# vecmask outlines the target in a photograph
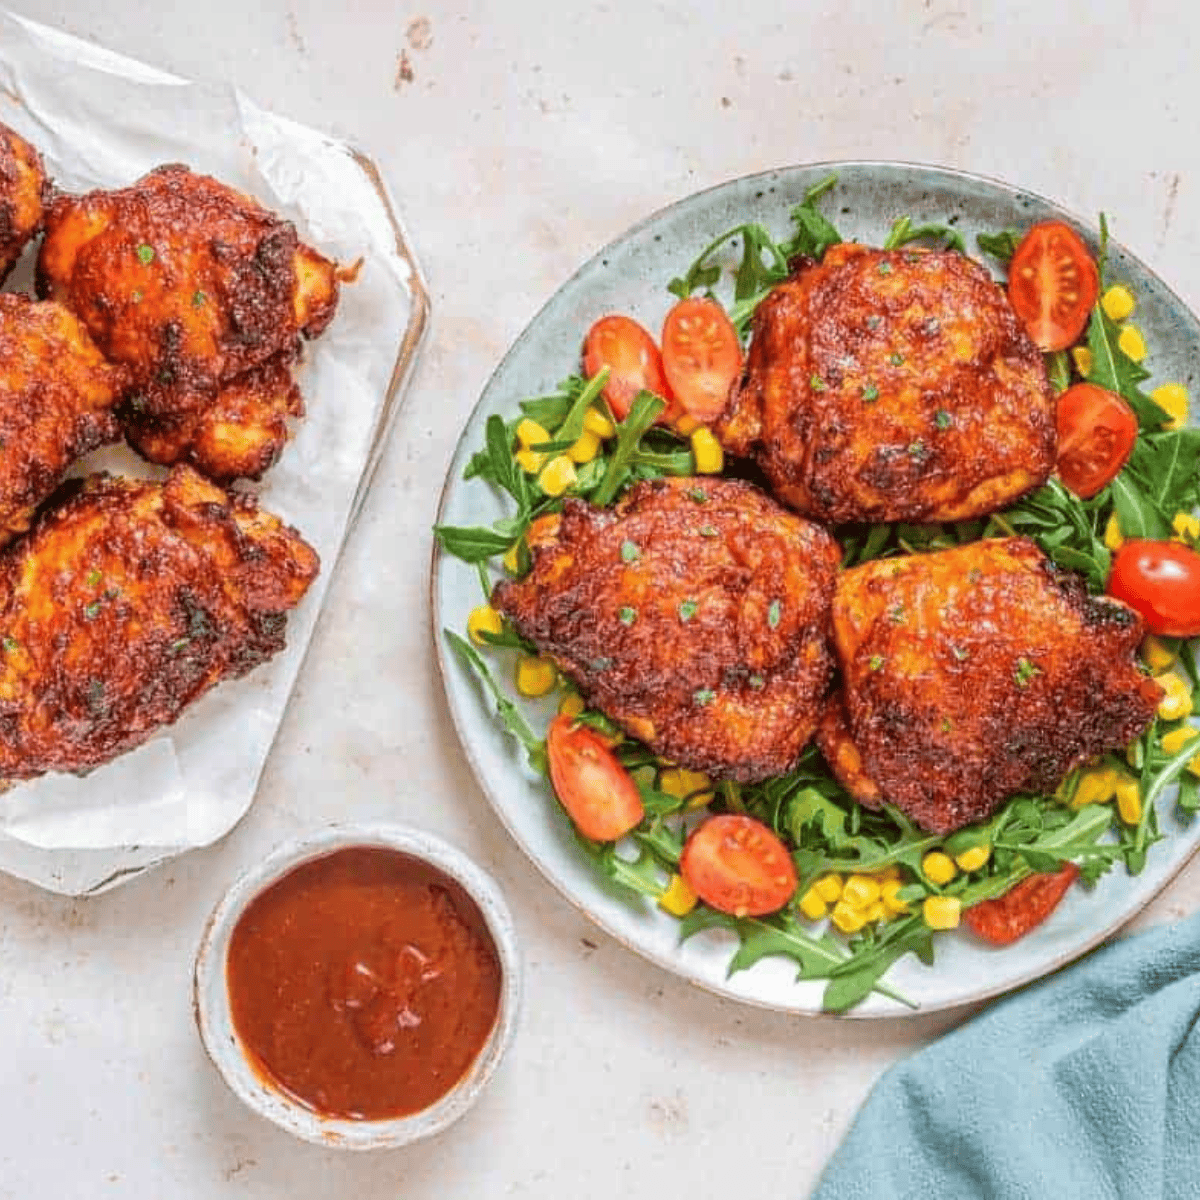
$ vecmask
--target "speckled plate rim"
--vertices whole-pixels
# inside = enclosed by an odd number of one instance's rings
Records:
[[[1100,237],[1096,226],[1041,195],[992,178],[933,165],[855,159],[789,166],[729,180],[662,207],[594,254],[555,292],[518,336],[491,376],[460,437],[444,483],[437,514],[438,524],[484,524],[503,514],[503,506],[483,484],[461,480],[468,457],[482,444],[484,423],[491,413],[511,415],[519,398],[547,392],[578,365],[574,353],[591,321],[606,311],[624,311],[656,329],[671,301],[665,287],[713,237],[743,220],[759,220],[781,234],[805,190],[834,171],[839,184],[825,204],[844,236],[880,243],[897,216],[939,222],[954,218],[974,255],[973,234],[1053,218],[1068,220],[1095,247]],[[477,572],[435,546],[431,562],[430,603],[434,647],[452,720],[472,771],[498,818],[545,878],[572,904],[614,939],[660,967],[723,998],[781,1012],[826,1017],[821,1007],[822,981],[797,981],[795,964],[772,958],[731,976],[726,971],[735,944],[731,934],[714,929],[680,944],[677,922],[647,901],[639,906],[615,891],[588,862],[542,778],[525,765],[520,747],[500,726],[491,699],[449,648],[443,629],[463,630],[468,610],[481,601]],[[1200,849],[1200,822],[1181,825],[1174,816],[1174,791],[1159,802],[1159,824],[1168,837],[1151,848],[1144,872],[1131,878],[1118,865],[1089,890],[1073,888],[1051,921],[1010,947],[995,950],[959,933],[941,936],[933,968],[905,956],[884,979],[913,1006],[874,993],[847,1015],[860,1020],[925,1015],[981,1002],[1051,974],[1109,939],[1151,902]],[[1200,360],[1200,324],[1179,296],[1119,242],[1109,238],[1107,275],[1130,283],[1139,301],[1138,323],[1151,347],[1152,381],[1194,384],[1193,362]],[[527,711],[535,722],[549,718],[550,705],[533,703]],[[670,266],[658,261],[664,246],[671,249]]]
[[[479,1097],[515,1036],[523,995],[523,960],[510,910],[496,881],[462,851],[437,836],[411,826],[387,823],[332,824],[280,845],[233,880],[210,914],[197,945],[193,970],[193,1015],[204,1051],[231,1090],[251,1110],[303,1140],[328,1147],[353,1150],[394,1149],[440,1133],[463,1116]],[[246,905],[260,892],[301,864],[349,847],[380,847],[405,853],[439,868],[461,885],[479,909],[496,946],[501,966],[501,997],[495,1023],[481,1051],[459,1082],[434,1105],[411,1116],[386,1120],[362,1121],[320,1117],[265,1081],[248,1063],[230,1017],[225,967],[230,935]]]

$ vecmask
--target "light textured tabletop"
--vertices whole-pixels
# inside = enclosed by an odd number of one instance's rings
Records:
[[[789,163],[857,157],[947,164],[1016,182],[1083,214],[1110,213],[1114,233],[1196,308],[1200,306],[1200,145],[1195,135],[1200,10],[1178,3],[980,4],[938,0],[827,5],[784,3],[476,3],[287,0],[183,6],[15,0],[16,11],[189,78],[232,81],[267,108],[356,143],[381,165],[430,282],[433,327],[363,515],[342,560],[289,711],[250,815],[226,838],[100,897],[73,902],[0,877],[0,1197],[406,1197],[641,1197],[806,1194],[879,1071],[965,1017],[962,1011],[882,1023],[798,1018],[735,1005],[695,989],[615,944],[556,894],[508,837],[466,767],[440,690],[428,611],[430,527],[456,436],[500,356],[550,294],[593,252],[646,214],[714,182]],[[446,836],[492,871],[511,902],[526,956],[526,998],[516,1045],[478,1106],[438,1140],[397,1152],[361,1157],[303,1145],[246,1113],[204,1059],[189,1009],[192,956],[204,919],[229,879],[281,839],[331,819],[398,818]],[[1168,920],[1200,907],[1200,862],[1193,862],[1134,924]]]

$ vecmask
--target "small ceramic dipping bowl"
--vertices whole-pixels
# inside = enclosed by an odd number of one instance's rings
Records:
[[[521,963],[511,916],[496,883],[463,853],[431,834],[407,827],[374,824],[331,826],[279,847],[236,880],[216,906],[203,932],[195,961],[194,1008],[200,1036],[209,1057],[234,1093],[250,1108],[301,1139],[327,1146],[359,1150],[394,1148],[440,1132],[464,1114],[483,1090],[513,1037],[521,996]],[[282,1085],[254,1044],[253,1026],[243,1001],[231,998],[231,987],[243,958],[248,930],[261,923],[264,937],[272,937],[264,908],[282,893],[306,895],[296,889],[328,868],[360,860],[411,869],[440,885],[420,894],[433,896],[433,919],[444,921],[447,903],[471,912],[480,944],[492,942],[495,958],[483,950],[464,955],[465,971],[476,970],[479,960],[489,964],[489,996],[496,997],[494,1021],[477,1029],[483,1044],[448,1088],[405,1115],[375,1115],[370,1109],[313,1103],[298,1089]],[[353,952],[342,964],[335,935],[328,983],[318,973],[316,1005],[334,1022],[353,1022],[353,1034],[339,1027],[339,1036],[366,1038],[366,1065],[388,1057],[422,1018],[415,1014],[404,990],[440,976],[438,964],[429,957],[463,941],[462,925],[432,948],[398,941],[397,922],[381,908],[385,946],[378,954]],[[269,1025],[271,1045],[298,1036],[292,1027]],[[389,902],[388,884],[374,880],[371,902]],[[268,940],[259,958],[275,962],[274,945]],[[454,1007],[441,997],[443,1016]],[[252,919],[242,923],[249,907]]]

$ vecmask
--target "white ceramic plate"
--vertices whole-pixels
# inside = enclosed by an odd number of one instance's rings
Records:
[[[790,232],[790,214],[809,188],[835,169],[839,182],[822,206],[845,238],[881,245],[895,218],[907,214],[916,222],[952,222],[974,254],[977,232],[1026,227],[1041,218],[1064,217],[1096,239],[1095,227],[1039,197],[996,181],[937,168],[894,163],[854,162],[793,167],[727,182],[652,215],[591,259],[555,294],[516,341],[492,377],[466,427],[448,474],[437,521],[452,525],[488,524],[507,513],[500,499],[479,481],[462,482],[463,468],[483,442],[485,420],[495,412],[510,418],[520,399],[546,393],[577,367],[582,336],[597,317],[609,311],[627,312],[655,331],[673,300],[666,287],[714,237],[740,223],[757,219],[779,237]],[[526,766],[522,749],[503,729],[475,679],[453,655],[442,630],[464,631],[467,613],[483,600],[476,570],[435,550],[432,586],[434,633],[449,705],[466,753],[483,790],[519,844],[564,896],[620,941],[670,971],[729,998],[796,1013],[819,1013],[824,981],[798,982],[793,962],[765,959],[749,970],[726,976],[735,939],[724,931],[708,931],[680,944],[678,923],[648,902],[631,901],[608,886],[580,851],[544,780]],[[926,1012],[981,1000],[1055,970],[1111,935],[1154,897],[1200,846],[1200,821],[1183,828],[1174,817],[1173,795],[1162,800],[1158,819],[1167,838],[1151,848],[1146,868],[1136,878],[1115,867],[1092,891],[1073,887],[1051,921],[1003,951],[986,947],[962,934],[941,935],[934,967],[925,967],[909,954],[892,968],[885,981]],[[1146,386],[1170,380],[1188,383],[1200,354],[1200,323],[1162,281],[1120,246],[1109,243],[1108,279],[1128,282],[1138,299],[1137,321],[1146,336],[1155,377]],[[851,1012],[856,1017],[899,1016],[913,1011],[876,993]],[[536,728],[544,728],[548,708],[530,707]]]

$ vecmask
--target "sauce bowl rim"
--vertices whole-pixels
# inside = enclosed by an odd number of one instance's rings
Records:
[[[406,824],[379,822],[330,824],[282,843],[235,877],[215,905],[203,929],[196,952],[193,973],[193,1012],[200,1038],[207,1055],[229,1087],[247,1107],[301,1139],[327,1147],[360,1150],[396,1148],[441,1132],[469,1110],[491,1077],[515,1033],[522,993],[522,963],[511,913],[496,881],[464,852],[437,835]],[[477,905],[496,948],[501,970],[501,990],[498,1012],[487,1040],[462,1078],[435,1103],[415,1113],[401,1117],[359,1120],[322,1116],[266,1081],[253,1067],[232,1024],[225,971],[228,945],[234,927],[250,901],[298,866],[340,850],[359,847],[389,849],[406,854],[447,873]]]

